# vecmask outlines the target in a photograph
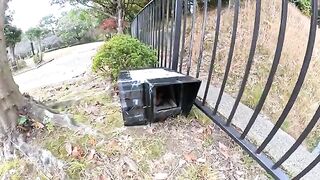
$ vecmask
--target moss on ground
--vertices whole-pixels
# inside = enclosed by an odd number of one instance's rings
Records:
[[[0,165],[0,176],[2,176],[10,170],[13,169],[18,168],[20,166],[21,160],[17,159],[12,159],[14,160],[6,161]]]
[[[204,164],[205,165],[195,164],[191,164],[186,167],[186,168],[182,170],[182,172],[178,178],[178,180],[186,180],[184,179],[193,180],[197,180],[208,179],[213,180],[217,179],[216,175],[217,173],[215,170],[210,167],[210,165]]]

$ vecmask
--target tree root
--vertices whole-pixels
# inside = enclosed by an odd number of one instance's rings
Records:
[[[80,133],[81,134],[97,135],[97,132],[91,128],[84,125],[75,123],[69,116],[65,114],[61,114],[46,106],[41,103],[34,100],[29,96],[27,96],[28,101],[27,101],[26,105],[23,110],[26,115],[32,119],[45,125],[49,123],[51,123],[55,126],[63,127]]]
[[[64,171],[64,163],[60,160],[55,157],[50,151],[39,148],[31,145],[25,142],[21,136],[16,140],[16,141],[12,143],[16,149],[17,149],[31,162],[42,172],[49,178],[56,177],[60,179],[64,179],[67,177],[65,172]]]
[[[53,178],[54,177],[60,179],[64,179],[67,177],[65,172],[64,171],[64,163],[56,158],[57,157],[53,156],[51,152],[29,144],[25,142],[22,134],[20,135],[14,134],[10,134],[2,143],[3,147],[1,153],[2,158],[1,159],[9,160],[10,159],[17,158],[17,154],[20,154],[29,161],[35,166],[37,170],[47,177],[49,179]]]
[[[16,157],[17,151],[24,156],[33,164],[37,167],[37,169],[50,179],[54,178],[63,179],[67,178],[66,174],[63,169],[64,169],[65,165],[62,161],[56,158],[51,152],[29,144],[25,142],[22,134],[19,136],[17,131],[7,134],[2,140],[2,144],[3,148],[0,152],[0,159],[11,159]],[[76,124],[68,115],[64,114],[60,114],[49,108],[43,104],[34,100],[29,96],[25,95],[26,101],[25,106],[19,110],[20,115],[24,115],[33,120],[41,123],[44,125],[51,123],[55,126],[57,126],[69,129],[83,135],[87,134],[96,136],[97,134],[96,130],[81,124]]]

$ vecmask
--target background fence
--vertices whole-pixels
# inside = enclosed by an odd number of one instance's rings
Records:
[[[261,93],[255,105],[253,115],[248,115],[250,119],[242,132],[237,127],[233,126],[234,117],[244,93],[255,58],[256,50],[260,50],[257,42],[259,37],[264,33],[260,25],[267,22],[261,20],[261,15],[263,11],[261,0],[254,1],[254,19],[252,23],[251,39],[249,44],[245,44],[249,50],[248,54],[243,61],[246,61],[243,74],[239,79],[239,84],[235,94],[235,101],[228,117],[223,116],[218,112],[220,107],[230,74],[232,64],[234,60],[234,53],[236,49],[236,41],[239,36],[239,21],[241,9],[246,7],[246,2],[238,0],[228,2],[220,0],[212,1],[205,0],[201,1],[193,0],[153,0],[136,16],[131,26],[132,35],[150,46],[157,51],[158,61],[157,67],[166,67],[185,74],[200,78],[205,85],[204,93],[197,98],[195,105],[199,108],[207,115],[236,142],[258,162],[269,173],[276,179],[288,179],[289,177],[280,167],[299,147],[307,137],[315,126],[320,116],[320,106],[318,105],[315,112],[306,126],[298,135],[294,144],[284,153],[280,159],[272,159],[264,153],[264,151],[284,123],[296,101],[303,85],[309,67],[312,60],[313,51],[315,44],[317,28],[318,4],[317,0],[311,0],[312,8],[311,16],[309,19],[309,23],[306,47],[296,81],[280,114],[272,129],[260,145],[247,140],[247,136],[255,122],[265,103],[274,82],[274,79],[280,63],[288,24],[288,8],[289,4],[288,0],[282,0],[281,3],[279,22],[276,41],[274,41],[274,55],[270,64],[270,69],[266,74],[266,81],[263,87],[261,87]],[[219,44],[226,43],[220,39],[223,26],[222,15],[224,9],[232,9],[232,17],[230,29],[226,61],[221,77],[218,97],[213,107],[207,103],[208,93],[212,84],[212,80],[215,75],[218,62],[220,62],[219,51],[220,53]],[[295,179],[299,179],[315,167],[320,160],[320,154],[309,164],[305,164],[305,169],[298,173],[293,175]],[[208,37],[212,34],[212,44],[209,55],[206,51],[208,44]],[[215,14],[213,20],[208,13],[210,7]],[[209,63],[205,63],[204,60],[209,58]],[[213,27],[209,27],[211,23],[215,23]]]

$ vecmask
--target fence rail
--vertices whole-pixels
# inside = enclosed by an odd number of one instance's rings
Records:
[[[241,0],[231,0],[228,8],[233,8],[233,17],[230,42],[227,59],[218,97],[214,107],[209,107],[207,99],[216,62],[222,21],[221,16],[224,6],[222,0],[216,0],[214,5],[215,13],[215,27],[208,31],[208,10],[210,1],[206,0],[199,1],[195,0],[153,0],[137,15],[131,25],[131,31],[133,36],[157,50],[158,60],[157,67],[166,67],[185,74],[194,76],[198,79],[202,74],[203,79],[206,84],[203,96],[197,98],[195,105],[205,113],[209,117],[265,169],[270,174],[277,179],[289,179],[289,177],[282,168],[281,166],[298,148],[314,128],[320,117],[320,105],[311,120],[297,139],[290,149],[286,151],[280,159],[275,161],[263,152],[283,124],[292,108],[296,102],[306,77],[307,72],[312,59],[317,30],[318,4],[318,0],[310,0],[312,6],[307,46],[300,72],[297,80],[286,104],[282,112],[271,131],[263,141],[262,145],[257,145],[247,140],[247,136],[255,122],[263,107],[270,92],[283,50],[288,21],[288,0],[282,0],[280,22],[277,40],[273,59],[266,83],[252,115],[243,132],[241,132],[232,125],[234,117],[247,84],[257,48],[257,43],[261,30],[261,22],[262,0],[255,0],[255,15],[249,54],[242,79],[229,117],[223,117],[219,113],[219,109],[229,76],[231,65],[233,61],[239,21],[239,13],[241,10]],[[204,48],[206,45],[206,35],[213,32],[214,36],[212,51],[210,55],[210,63],[207,68],[203,61],[204,57]],[[196,31],[195,26],[197,19],[197,11],[200,7],[200,3],[202,11],[202,21],[198,49],[194,50],[195,37]],[[309,165],[305,163],[305,168],[292,179],[299,179],[305,175],[320,162],[320,154]],[[194,69],[193,75],[189,72]],[[207,71],[202,71],[199,69],[207,69]],[[194,51],[198,52],[193,54]]]

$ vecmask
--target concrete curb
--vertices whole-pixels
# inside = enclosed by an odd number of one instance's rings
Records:
[[[25,73],[32,70],[37,69],[42,66],[53,61],[55,59],[51,59],[51,60],[43,62],[44,63],[38,64],[36,66],[25,70],[17,73],[14,73],[14,76]]]
[[[315,159],[317,155],[314,153],[310,153],[304,146],[300,146],[291,156],[288,160],[283,163],[283,167],[289,174],[294,176],[301,172],[301,171]],[[273,160],[279,160],[282,156],[294,143],[295,139],[285,132],[280,129],[274,137],[266,148],[264,152],[270,156]],[[249,140],[255,144],[260,145],[274,126],[269,117],[260,114],[256,120],[256,121],[249,133],[247,137]],[[253,110],[244,104],[240,103],[236,113],[233,120],[233,125],[237,127],[243,131],[245,128],[250,118],[253,113]],[[228,117],[230,113],[235,100],[235,99],[228,94],[224,93],[218,110],[221,115],[225,117]],[[208,92],[207,101],[210,107],[214,107],[216,101],[219,93],[220,89],[211,85]],[[320,176],[320,166],[319,164],[314,168],[307,174],[302,178],[313,180]],[[202,83],[198,95],[199,97],[203,97],[205,91],[206,81],[202,81]]]

